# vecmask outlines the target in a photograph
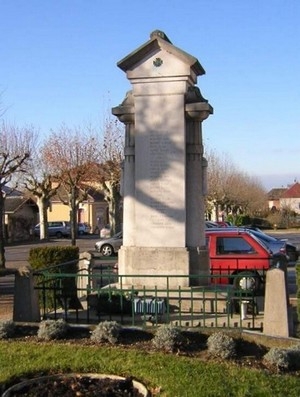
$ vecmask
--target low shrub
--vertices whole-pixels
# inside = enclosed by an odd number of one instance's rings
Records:
[[[164,324],[158,328],[152,341],[152,343],[155,348],[167,351],[174,351],[175,349],[180,347],[183,341],[182,334],[181,330],[177,327],[176,327],[171,324]]]
[[[216,332],[209,336],[207,340],[207,346],[209,353],[213,355],[213,356],[220,357],[224,359],[228,359],[232,358],[236,356],[236,343],[234,339],[230,336],[223,332]]]
[[[58,319],[60,320],[46,320],[41,322],[39,326],[38,333],[37,335],[39,339],[47,340],[60,339],[64,338],[67,334],[69,327],[69,325],[62,319]]]
[[[15,330],[15,323],[11,320],[3,320],[5,321],[0,321],[0,339],[5,339],[14,336]]]
[[[300,344],[286,348],[279,348],[275,347],[270,349],[263,357],[265,362],[277,368],[278,371],[299,370],[300,368]]]
[[[62,271],[65,273],[77,273],[77,263],[72,261],[79,259],[79,248],[74,246],[46,246],[44,247],[37,247],[30,249],[29,254],[28,261],[31,266],[34,270],[38,270],[52,267],[56,265],[64,264]]]
[[[78,270],[79,248],[74,246],[48,246],[44,247],[37,247],[30,249],[29,254],[28,261],[35,273],[37,286],[40,290],[40,304],[44,306],[44,310],[52,309],[58,306],[74,310],[82,308],[79,300],[77,297],[77,292],[76,277]],[[37,272],[41,272],[38,277]],[[74,277],[69,276],[74,274]]]
[[[119,336],[120,332],[122,329],[121,325],[115,321],[103,321],[98,324],[91,334],[91,340],[97,343],[99,343],[107,341],[112,344],[116,344],[118,341]]]

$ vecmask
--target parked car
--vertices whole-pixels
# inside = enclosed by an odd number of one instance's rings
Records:
[[[233,228],[220,228],[219,230],[215,229],[210,230],[206,230],[206,238],[210,261],[210,269],[212,275],[219,275],[221,276],[213,280],[217,283],[233,283],[236,288],[242,288],[246,286],[249,289],[256,291],[260,289],[262,283],[264,282],[265,272],[273,267],[285,268],[287,265],[287,259],[285,255],[281,253],[272,253],[263,242],[248,230]],[[238,276],[233,278],[232,276]]]
[[[239,288],[243,285],[251,285],[251,289],[258,290],[264,281],[265,272],[272,267],[283,267],[287,265],[287,259],[286,255],[280,252],[274,253],[257,237],[248,230],[236,228],[213,228],[205,230],[207,245],[209,253],[211,275],[217,274],[222,276],[214,280],[218,283],[234,283],[235,288]],[[111,238],[98,241],[95,245],[95,249],[104,256],[111,256],[117,253],[122,244],[122,231]],[[237,275],[241,277],[230,277]]]
[[[81,235],[89,234],[91,229],[90,225],[87,223],[79,223],[77,224],[78,234]]]
[[[288,261],[297,261],[299,255],[296,246],[290,243],[286,240],[279,239],[275,237],[269,235],[261,231],[256,229],[257,230],[250,229],[250,232],[263,241],[267,246],[274,254],[279,252],[285,254],[287,257]]]
[[[212,228],[216,228],[220,227],[216,222],[210,221],[205,221],[205,228],[207,229]]]
[[[97,242],[96,241],[95,247],[96,251],[100,253],[104,256],[111,256],[116,255],[123,242],[123,234],[124,233],[120,232],[116,234],[113,237],[101,240]]]
[[[246,230],[253,234],[265,244],[267,248],[271,250],[273,254],[280,253],[286,255],[288,262],[294,262],[298,260],[299,254],[296,246],[290,243],[286,240],[276,238],[265,233],[257,227],[230,227],[234,229]]]
[[[66,221],[50,221],[52,222],[48,222],[48,233],[49,237],[57,237],[55,238],[69,237],[70,235],[70,222]],[[40,224],[37,224],[34,229],[34,235],[36,236],[40,236]]]
[[[230,227],[233,225],[229,222],[225,221],[217,221],[215,222],[218,226],[223,227]]]

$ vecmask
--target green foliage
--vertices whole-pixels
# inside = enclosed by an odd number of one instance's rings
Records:
[[[69,325],[62,319],[58,319],[60,320],[48,320],[42,321],[39,325],[38,333],[37,335],[39,339],[47,340],[60,339],[64,338],[67,334],[69,327]]]
[[[177,327],[176,327],[171,324],[163,324],[158,328],[154,337],[152,341],[152,343],[155,348],[163,350],[172,352],[173,351],[177,348],[179,348],[183,341],[182,334],[181,330]]]
[[[232,225],[239,226],[243,225],[243,216],[238,214],[230,214],[226,217],[226,221],[230,222]]]
[[[122,331],[122,326],[115,321],[103,321],[98,324],[91,334],[91,340],[97,343],[99,343],[107,341],[112,344],[116,344],[118,341],[119,336],[121,329]]]
[[[60,264],[65,264],[62,269],[64,273],[72,273],[77,271],[77,264],[71,263],[67,263],[73,261],[79,258],[79,247],[71,246],[62,247],[60,246],[42,247],[32,248],[29,252],[29,256],[28,261],[31,266],[34,270],[38,270],[51,267]]]
[[[223,332],[216,332],[209,336],[207,343],[208,350],[213,356],[220,357],[224,359],[229,359],[235,357],[236,353],[236,343],[234,339],[230,336]]]
[[[9,320],[4,320],[6,321],[0,321],[0,339],[5,339],[14,336],[15,330],[15,324],[13,321]]]
[[[78,269],[79,247],[69,246],[64,247],[58,246],[32,248],[29,253],[28,262],[35,271],[46,270],[37,279],[37,285],[39,288],[43,287],[44,291],[40,290],[40,303],[45,305],[45,309],[52,309],[56,306],[64,306],[65,302],[68,302],[68,308],[73,309],[77,309],[81,307],[80,303],[77,298],[76,274]],[[51,275],[53,274],[57,275],[54,277]],[[71,277],[72,273],[75,277]]]

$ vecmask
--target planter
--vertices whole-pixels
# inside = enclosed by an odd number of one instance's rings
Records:
[[[103,292],[100,294],[94,293],[88,295],[87,299],[90,309],[95,310],[98,315],[103,314],[117,314],[132,315],[132,302],[130,298],[129,300],[124,296],[122,297],[120,293],[114,294],[110,294],[107,292]]]
[[[125,378],[116,375],[106,374],[86,373],[88,374],[80,373],[81,374],[74,373],[69,374],[60,374],[35,378],[20,382],[7,389],[2,395],[2,397],[23,396],[27,393],[33,392],[35,389],[35,394],[27,394],[29,395],[39,395],[37,391],[46,389],[51,392],[51,387],[53,387],[53,395],[58,396],[65,396],[67,386],[69,383],[71,388],[75,395],[74,387],[84,384],[85,391],[92,383],[93,390],[91,395],[96,395],[95,390],[100,393],[107,386],[108,382],[111,389],[115,383],[117,385],[124,384],[127,380],[129,384],[131,381]],[[132,380],[132,386],[135,393],[130,395],[140,397],[148,397],[149,395],[147,388],[142,383]],[[119,394],[108,394],[112,396],[126,396],[130,394],[119,392]],[[62,392],[60,395],[60,384],[62,384]],[[90,394],[86,393],[81,395],[87,396]]]

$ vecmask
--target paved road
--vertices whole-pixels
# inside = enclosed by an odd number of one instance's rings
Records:
[[[278,230],[274,231],[266,231],[266,233],[271,235],[277,238],[284,239],[288,240],[289,242],[297,247],[298,251],[300,251],[300,232],[298,232],[294,230]],[[288,280],[289,294],[291,298],[296,298],[297,289],[296,280],[295,263],[290,263],[288,269]]]
[[[24,265],[28,263],[27,261],[29,254],[30,249],[35,247],[46,246],[66,246],[71,244],[69,239],[52,239],[48,242],[42,243],[37,242],[22,244],[14,246],[9,246],[5,248],[6,266],[8,268],[13,268],[18,267]],[[100,238],[95,235],[89,235],[81,237],[76,240],[76,244],[79,248],[81,252],[89,251],[94,249],[95,242]]]
[[[13,246],[8,246],[5,248],[6,266],[8,268],[18,268],[25,265],[28,265],[28,258],[30,249],[35,247],[46,246],[66,246],[71,244],[69,239],[51,239],[49,242],[41,243],[37,241],[30,243],[21,244]],[[94,250],[95,242],[100,238],[96,235],[89,235],[78,238],[76,242],[81,252],[89,251]],[[0,295],[13,294],[14,284],[14,276],[6,276],[0,278]]]

